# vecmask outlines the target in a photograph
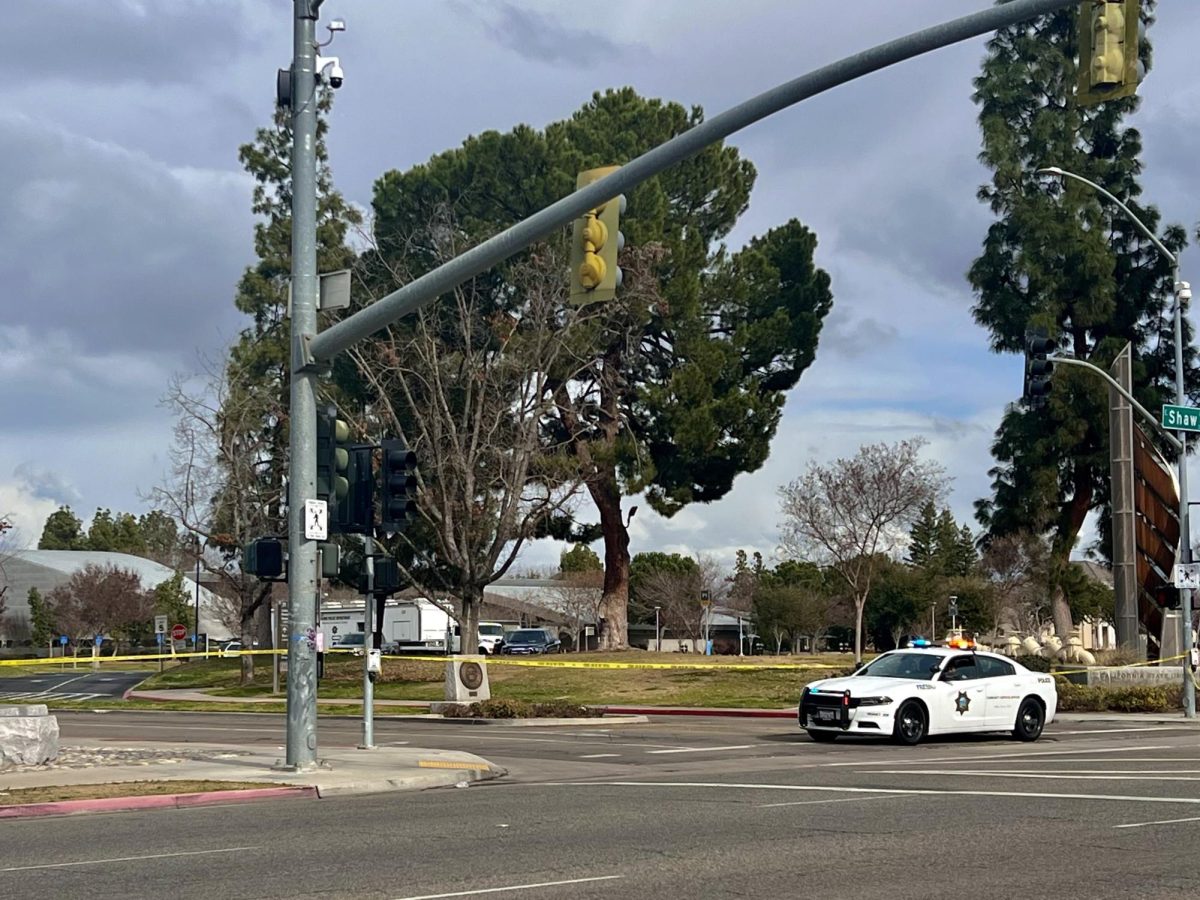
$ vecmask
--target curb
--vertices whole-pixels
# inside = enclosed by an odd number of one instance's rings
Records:
[[[656,716],[740,717],[797,719],[798,713],[796,708],[776,710],[766,709],[683,708],[679,707],[660,708],[652,707],[610,707],[604,707],[606,719],[610,712],[619,715]]]
[[[161,795],[137,796],[27,804],[0,808],[0,819],[46,816],[57,816],[93,812],[108,812],[166,808],[180,809],[227,803],[294,798],[318,799],[319,794],[316,788],[307,786],[248,789]]]

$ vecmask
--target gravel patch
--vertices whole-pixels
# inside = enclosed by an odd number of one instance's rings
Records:
[[[148,766],[178,764],[190,761],[206,761],[237,758],[249,755],[248,752],[174,748],[117,748],[69,746],[60,748],[58,759],[45,765],[28,765],[11,767],[5,770],[5,774],[21,772],[37,772],[55,769],[81,769],[114,766]]]

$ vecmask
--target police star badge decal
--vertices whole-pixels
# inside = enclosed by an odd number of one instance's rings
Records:
[[[970,708],[970,698],[966,693],[959,691],[955,700],[956,711],[961,715],[965,714]]]

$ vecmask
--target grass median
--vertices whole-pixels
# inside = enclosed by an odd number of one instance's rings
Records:
[[[853,663],[847,655],[739,658],[735,657],[682,658],[677,654],[632,652],[569,654],[548,658],[553,662],[573,662],[633,664],[669,664],[680,668],[580,668],[494,664],[488,670],[493,698],[541,703],[562,700],[584,705],[619,705],[781,708],[796,705],[804,683],[847,673]],[[191,689],[230,699],[270,695],[270,661],[260,657],[253,685],[241,685],[239,660],[226,659],[191,662],[150,678],[140,686],[144,689]],[[435,701],[444,699],[445,658],[422,660],[384,660],[382,677],[375,684],[376,699]],[[362,694],[362,657],[328,656],[324,678],[318,684],[318,694],[321,699],[359,698]],[[735,666],[754,665],[750,670]]]
[[[281,786],[275,783],[237,782],[194,780],[126,782],[24,788],[0,791],[0,807],[68,801],[201,793],[220,791],[248,790],[258,788],[276,788]]]

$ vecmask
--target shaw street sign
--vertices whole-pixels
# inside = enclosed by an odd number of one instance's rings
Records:
[[[1162,424],[1165,429],[1194,432],[1200,432],[1200,408],[1196,408],[1171,405],[1163,405],[1162,410]]]

